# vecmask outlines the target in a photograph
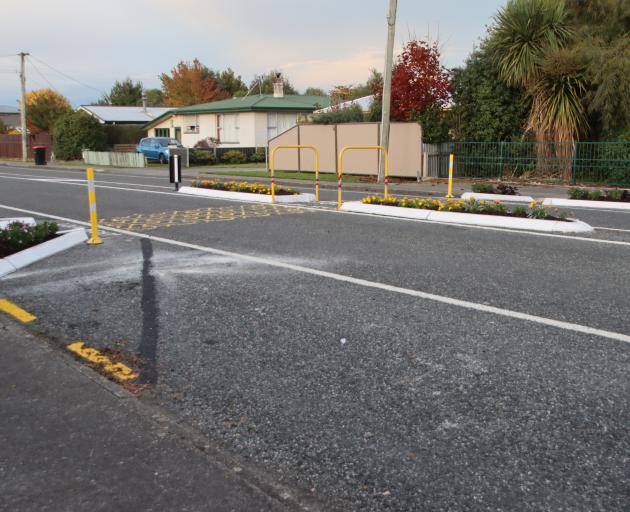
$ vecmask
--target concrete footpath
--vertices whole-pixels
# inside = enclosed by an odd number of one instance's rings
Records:
[[[213,456],[210,447],[199,446],[200,441],[192,439],[156,409],[141,403],[130,394],[31,335],[19,325],[0,317],[0,510],[17,512],[36,511],[70,512],[112,510],[157,511],[273,511],[300,510],[290,498],[283,501],[281,488],[262,490],[258,482],[252,482],[247,469]]]

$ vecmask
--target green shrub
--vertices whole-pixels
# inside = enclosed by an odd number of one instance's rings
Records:
[[[602,199],[603,195],[602,191],[598,190],[593,190],[588,192],[588,199],[590,200],[597,201]]]
[[[529,217],[533,219],[545,219],[548,215],[547,211],[544,206],[538,203],[537,203],[533,205],[535,206],[530,207],[529,211],[528,216]]]
[[[32,226],[27,225],[20,222],[16,222],[3,229],[0,229],[0,259],[45,241],[55,236],[58,230],[58,225],[53,222],[45,222]]]
[[[73,160],[81,158],[83,150],[100,150],[104,149],[106,144],[104,131],[103,127],[95,118],[84,112],[70,112],[59,118],[55,123],[53,131],[53,148],[56,158],[64,160]]]
[[[495,189],[493,185],[484,183],[476,183],[472,185],[472,191],[476,193],[495,193]]]
[[[356,104],[351,105],[351,106],[313,115],[312,122],[314,124],[336,124],[356,122],[361,122],[365,121],[365,116],[361,107]]]
[[[189,160],[191,165],[212,165],[215,161],[214,155],[212,151],[208,150],[198,149],[191,149],[189,155]]]
[[[242,164],[247,162],[247,158],[245,154],[241,151],[237,150],[231,150],[224,153],[221,158],[222,162],[230,164]]]
[[[250,155],[250,161],[254,163],[258,163],[265,162],[266,160],[266,153],[265,148],[256,148],[255,152]]]
[[[517,195],[518,188],[514,186],[502,183],[501,182],[498,186],[497,184],[496,190],[499,194],[506,195]]]
[[[588,199],[589,192],[585,189],[574,187],[573,187],[568,190],[568,196],[570,199],[579,200],[583,200]]]
[[[606,193],[606,199],[609,201],[621,201],[624,199],[625,193],[626,191],[622,189],[615,189],[611,190],[607,190]]]
[[[528,216],[527,208],[526,207],[521,205],[518,205],[513,208],[512,212],[512,216],[516,217],[525,218]]]
[[[609,171],[609,173],[607,181],[608,185],[615,186],[623,186],[627,187],[630,186],[630,171],[627,167],[625,168],[621,168],[617,167]]]

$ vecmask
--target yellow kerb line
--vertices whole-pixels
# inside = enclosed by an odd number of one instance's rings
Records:
[[[36,320],[37,317],[33,315],[6,299],[0,299],[0,311],[8,314],[12,316],[23,323],[27,323]]]
[[[84,359],[94,364],[101,366],[106,372],[111,374],[116,379],[120,381],[125,381],[137,379],[140,375],[122,363],[114,363],[106,356],[102,354],[96,349],[88,347],[81,341],[78,341],[67,346],[67,349],[83,358]]]
[[[386,148],[382,146],[377,145],[375,146],[346,146],[342,148],[338,158],[338,199],[337,197],[338,208],[341,208],[342,204],[342,187],[343,165],[343,157],[346,151],[351,150],[378,150],[383,152],[384,158],[384,198],[388,199],[388,189],[389,163],[388,152]]]
[[[314,145],[280,145],[275,147],[272,151],[270,159],[271,194],[271,203],[275,205],[275,158],[276,152],[280,149],[311,149],[314,151],[315,159],[315,198],[316,202],[319,202],[319,151]]]
[[[87,242],[87,244],[94,245],[102,244],[103,243],[98,234],[98,222],[96,206],[96,197],[94,179],[94,169],[88,166],[87,171],[88,194],[89,208],[92,236]]]

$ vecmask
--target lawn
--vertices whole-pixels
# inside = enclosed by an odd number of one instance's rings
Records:
[[[226,171],[218,170],[203,172],[202,174],[237,176],[263,178],[269,178],[270,176],[268,172],[264,171]],[[315,174],[310,172],[288,171],[276,171],[274,176],[278,179],[290,179],[310,181],[315,181]],[[368,177],[352,175],[344,175],[342,180],[346,183],[369,181]],[[331,173],[320,173],[320,181],[336,181],[337,179],[336,175]]]

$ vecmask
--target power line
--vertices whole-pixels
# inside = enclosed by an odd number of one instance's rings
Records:
[[[38,58],[31,56],[31,58],[51,69],[51,70],[68,79],[82,86],[93,90],[103,95],[107,95],[104,91],[84,83],[55,68],[49,64]]]
[[[59,94],[61,94],[53,85],[43,74],[35,64],[33,61],[32,56],[28,59],[30,63],[33,67],[39,76],[48,84],[51,89]]]

